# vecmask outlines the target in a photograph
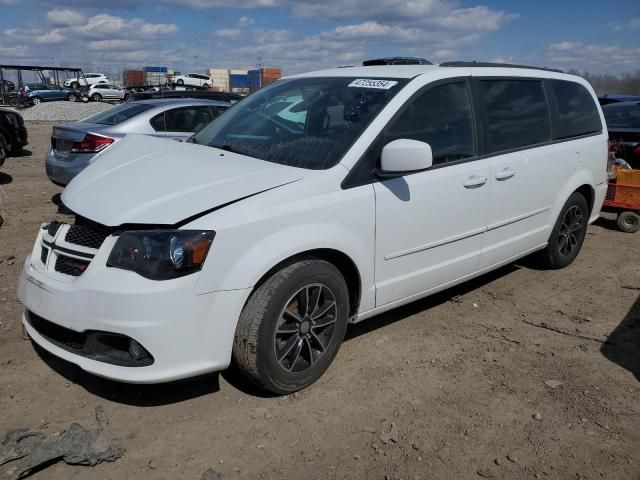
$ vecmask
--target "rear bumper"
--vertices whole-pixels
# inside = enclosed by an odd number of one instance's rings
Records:
[[[595,190],[594,201],[589,223],[592,223],[599,218],[606,195],[607,193],[608,185],[607,182],[596,185],[594,189]]]
[[[51,148],[46,156],[45,163],[45,168],[48,178],[54,183],[60,185],[65,186],[77,175],[88,166],[95,154],[71,154],[66,157],[62,157],[56,154]]]

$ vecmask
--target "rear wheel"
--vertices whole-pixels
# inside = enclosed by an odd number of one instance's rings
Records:
[[[71,102],[76,102],[77,100],[77,96],[73,93],[69,93],[67,97],[67,100]]]
[[[333,360],[343,340],[348,321],[348,292],[345,280],[337,268],[324,260],[309,258],[290,264],[274,274],[254,291],[244,308],[238,323],[233,351],[234,362],[247,377],[260,388],[279,394],[291,393],[306,387],[321,377]]]
[[[183,86],[184,84],[184,80],[180,79],[178,79],[176,83],[177,83],[177,85]]]
[[[640,214],[632,211],[623,211],[618,214],[616,222],[619,229],[620,230],[627,233],[634,233],[640,231]]]
[[[77,82],[72,82],[70,86],[74,89],[78,89],[79,87],[79,83]]]
[[[95,93],[90,97],[92,101],[96,102],[100,102],[102,101],[102,97],[99,93]]]
[[[553,229],[546,248],[541,253],[541,259],[544,266],[551,269],[558,269],[563,268],[571,264],[577,256],[582,246],[587,230],[589,212],[587,202],[584,196],[578,192],[574,192],[569,198],[563,207]]]
[[[41,103],[42,101],[42,99],[40,97],[36,96],[32,97],[31,98],[31,102],[33,105],[37,105]]]

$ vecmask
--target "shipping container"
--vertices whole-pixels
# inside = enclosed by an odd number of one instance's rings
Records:
[[[281,78],[281,68],[264,68],[262,69],[255,69],[249,71],[249,85],[252,92],[268,84]]]
[[[167,83],[167,74],[165,73],[145,72],[144,80],[144,84],[149,85],[163,85]]]
[[[250,86],[249,75],[245,73],[246,74],[237,74],[231,73],[229,76],[229,81],[231,89],[248,89]]]
[[[148,73],[167,73],[168,69],[168,67],[156,66],[148,66],[143,68],[143,70]]]
[[[144,71],[140,70],[125,70],[123,73],[123,80],[124,86],[138,86],[144,84],[145,75]]]
[[[244,69],[231,69],[233,70],[229,70],[229,74],[232,75],[246,75],[248,74],[248,70]]]

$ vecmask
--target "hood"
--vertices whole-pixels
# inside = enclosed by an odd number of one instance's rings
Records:
[[[64,205],[79,215],[107,226],[117,226],[125,224],[140,224],[173,225],[195,215],[220,206],[303,178],[307,170],[272,163],[210,147],[148,136],[130,134],[113,146],[72,180],[61,195]]]

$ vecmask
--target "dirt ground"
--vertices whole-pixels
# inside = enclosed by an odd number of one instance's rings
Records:
[[[92,427],[95,406],[103,405],[114,432],[127,450],[123,459],[90,467],[55,464],[33,476],[37,479],[198,479],[210,467],[227,479],[290,478],[442,479],[447,478],[640,479],[640,235],[616,232],[611,219],[601,219],[590,228],[583,250],[574,265],[560,271],[539,271],[525,263],[506,268],[467,284],[352,327],[334,363],[321,380],[303,392],[283,398],[267,398],[246,385],[236,374],[227,372],[161,386],[124,385],[93,377],[40,351],[21,338],[16,283],[40,223],[57,217],[52,199],[61,189],[48,182],[43,163],[52,125],[29,123],[32,155],[9,159],[0,172],[0,199],[6,223],[0,228],[0,348],[0,440],[7,430],[20,427],[40,428],[49,435],[59,435],[74,421]],[[525,322],[543,323],[566,332],[609,338],[606,344],[537,327]],[[11,468],[9,464],[0,467],[0,474]]]

